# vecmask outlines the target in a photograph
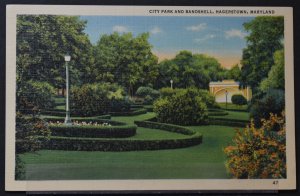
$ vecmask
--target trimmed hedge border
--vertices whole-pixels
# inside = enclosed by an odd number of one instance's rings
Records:
[[[145,114],[147,113],[147,110],[143,108],[142,109],[138,109],[127,112],[110,112],[110,115],[113,116],[132,116],[136,115]]]
[[[132,151],[151,150],[174,149],[179,148],[183,148],[193,146],[202,143],[202,134],[196,134],[191,137],[186,138],[182,139],[176,139],[154,140],[126,140],[116,139],[82,138],[60,137],[51,137],[50,141],[44,144],[43,148],[51,150],[59,150],[82,151]]]
[[[108,123],[114,126],[123,126],[128,125],[124,122],[122,122],[106,119],[90,118],[79,118],[81,117],[75,118],[76,117],[70,119],[74,122],[75,121],[79,122],[94,123]],[[45,121],[50,122],[50,121],[53,122],[60,122],[60,123],[64,122],[64,118],[58,117],[51,117],[49,118],[43,118]]]
[[[223,116],[228,115],[228,112],[224,110],[216,109],[208,109],[208,116]]]
[[[234,119],[227,119],[221,118],[209,117],[209,124],[212,125],[221,125],[228,126],[241,127],[245,127],[250,121]]]
[[[136,133],[137,126],[133,125],[119,126],[95,126],[89,125],[77,126],[57,125],[50,125],[49,128],[51,130],[51,134],[52,136],[73,137],[82,137],[103,138],[121,138],[134,136]]]
[[[184,127],[177,125],[162,123],[150,121],[134,121],[135,124],[139,127],[143,127],[153,129],[158,129],[165,130],[171,132],[179,133],[185,135],[193,135],[198,133],[194,131]]]
[[[69,137],[51,136],[50,142],[44,143],[43,148],[53,150],[64,150],[87,151],[130,151],[153,150],[170,149],[183,148],[193,146],[202,143],[202,135],[194,131],[184,127],[176,125],[161,123],[146,121],[135,121],[135,125],[136,124],[141,127],[145,127],[155,129],[162,129],[166,131],[174,132],[182,134],[187,135],[187,137],[178,139],[160,139],[156,140],[126,139],[115,139],[95,138]]]

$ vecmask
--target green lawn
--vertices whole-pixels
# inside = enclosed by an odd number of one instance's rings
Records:
[[[222,149],[230,143],[235,133],[234,128],[226,126],[219,126],[211,125],[209,126],[190,126],[188,127],[203,134],[203,143],[196,146],[186,148],[165,150],[147,151],[115,152],[101,152],[71,151],[47,150],[43,150],[33,153],[28,153],[21,155],[22,160],[26,163],[26,176],[27,180],[54,180],[99,179],[195,179],[222,179],[229,178],[224,165],[225,160],[225,156]],[[145,128],[138,128],[137,133],[133,138],[139,139],[176,138],[182,138],[187,136],[181,134],[164,131]],[[146,114],[131,116],[124,116],[112,117],[112,120],[133,124],[135,120],[145,120],[156,116],[152,111]],[[249,113],[245,112],[240,112],[228,111],[228,115],[219,117],[224,118],[249,120]]]
[[[228,115],[221,116],[217,116],[217,118],[231,119],[242,120],[249,120],[250,118],[249,113],[247,112],[243,112],[229,111],[225,111],[228,112]]]
[[[246,111],[248,106],[249,105],[241,105],[241,106],[230,103],[227,103],[227,109],[239,110]],[[218,104],[222,109],[226,109],[226,103],[218,103]]]
[[[165,179],[172,178],[195,179],[223,179],[229,177],[226,172],[224,164],[225,158],[222,150],[231,140],[234,134],[234,128],[222,126],[193,126],[192,129],[203,134],[203,143],[199,145],[187,148],[167,150],[149,151],[117,152],[98,152],[42,150],[35,153],[26,153],[20,157],[26,162],[26,178],[29,180],[38,180],[97,179]],[[144,114],[137,117],[144,118]],[[144,132],[151,131],[145,129]]]

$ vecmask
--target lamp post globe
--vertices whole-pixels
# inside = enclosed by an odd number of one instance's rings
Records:
[[[170,83],[171,85],[171,89],[173,89],[173,80],[171,78]]]
[[[72,123],[70,116],[69,101],[69,64],[68,64],[71,59],[71,56],[68,54],[67,53],[64,57],[66,65],[66,115],[64,123],[67,125],[71,125]]]

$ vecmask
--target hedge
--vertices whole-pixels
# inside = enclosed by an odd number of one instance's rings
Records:
[[[115,116],[132,116],[136,115],[145,114],[147,113],[147,110],[143,108],[142,109],[138,109],[126,112],[110,112],[110,115]]]
[[[160,129],[165,130],[170,132],[174,132],[186,135],[193,135],[197,133],[197,132],[191,130],[182,126],[170,124],[156,122],[150,121],[134,121],[134,122],[138,127],[142,127],[154,129]]]
[[[149,140],[141,140],[135,139],[131,140],[121,139],[107,139],[93,138],[89,138],[57,137],[51,137],[50,141],[44,144],[43,149],[59,150],[64,150],[87,151],[130,151],[151,150],[172,149],[179,148],[183,148],[193,146],[202,143],[202,134],[196,134],[191,137],[181,139]]]
[[[130,137],[135,135],[136,133],[137,126],[132,125],[120,126],[99,126],[85,125],[81,126],[55,125],[50,125],[49,128],[51,130],[51,134],[52,136],[73,137],[84,137],[101,138],[99,137],[106,138],[117,138]]]
[[[79,117],[75,118],[71,118],[72,121],[83,122],[90,123],[88,122],[95,123],[108,123],[115,126],[121,126],[128,125],[124,122],[122,122],[106,119],[90,118],[84,118]],[[50,122],[50,121],[55,122],[60,122],[60,123],[64,122],[64,118],[56,117],[50,117],[48,118],[43,118],[45,121]]]
[[[225,110],[213,109],[208,109],[208,116],[223,116],[228,115],[228,112],[224,111]]]
[[[228,126],[241,127],[245,127],[249,122],[250,121],[242,120],[232,119],[216,118],[209,117],[209,124],[212,125],[219,125]]]

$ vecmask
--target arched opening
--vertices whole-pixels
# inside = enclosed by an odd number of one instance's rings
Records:
[[[226,90],[227,92],[227,103],[231,103],[231,99],[232,95],[238,94],[242,94],[243,96],[243,93],[237,88],[224,88],[222,89],[221,89],[216,92],[215,91],[215,96],[216,102],[221,103],[226,103]]]

